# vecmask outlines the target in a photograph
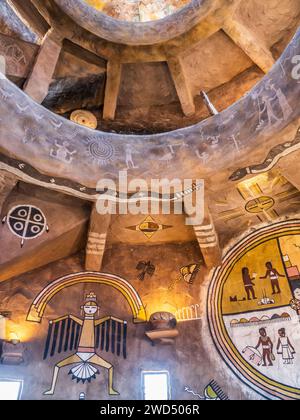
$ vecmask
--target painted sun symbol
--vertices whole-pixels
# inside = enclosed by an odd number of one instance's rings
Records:
[[[117,151],[113,144],[108,139],[96,137],[91,137],[86,140],[86,153],[91,159],[95,163],[100,166],[107,166],[115,161],[117,155]]]

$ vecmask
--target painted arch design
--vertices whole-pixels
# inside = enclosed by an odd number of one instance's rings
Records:
[[[28,312],[27,321],[40,323],[44,314],[46,308],[51,299],[63,289],[82,283],[91,283],[102,284],[110,286],[117,290],[122,294],[129,304],[133,315],[133,320],[135,323],[146,322],[146,311],[141,299],[137,292],[129,282],[118,276],[105,273],[83,272],[65,276],[56,280],[43,289],[33,302]]]
[[[281,57],[268,74],[246,95],[226,110],[193,126],[172,132],[152,135],[122,135],[91,130],[80,126],[50,112],[35,102],[0,73],[0,111],[2,118],[0,130],[0,169],[11,172],[24,181],[71,194],[85,199],[96,200],[99,195],[96,188],[99,179],[109,179],[118,183],[119,171],[127,171],[129,181],[141,177],[150,185],[153,178],[163,177],[165,172],[165,157],[172,147],[172,165],[168,168],[169,178],[194,179],[206,179],[213,174],[222,172],[225,178],[234,172],[232,180],[240,179],[247,170],[239,169],[250,167],[262,157],[258,147],[263,143],[272,151],[271,160],[276,161],[288,153],[299,149],[292,138],[284,146],[276,134],[298,120],[300,113],[299,101],[300,83],[294,57],[300,55],[300,29]],[[12,133],[10,125],[11,120],[15,122],[16,128]],[[276,114],[276,123],[272,120]],[[58,147],[61,153],[56,153]]]

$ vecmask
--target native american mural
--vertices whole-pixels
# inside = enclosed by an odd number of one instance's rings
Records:
[[[186,392],[192,395],[200,400],[211,401],[225,401],[229,400],[228,396],[226,395],[222,389],[215,380],[212,380],[205,388],[202,395],[196,392],[192,389],[188,387],[185,387],[185,392]]]
[[[300,178],[299,171],[300,141],[300,0],[90,0],[63,0],[29,1],[0,0],[0,209],[2,224],[0,231],[0,401],[5,393],[7,378],[23,385],[17,398],[39,400],[102,400],[109,401],[147,399],[146,373],[164,374],[164,396],[173,400],[212,400],[300,399]]]
[[[44,359],[48,357],[50,348],[52,357],[57,349],[60,354],[63,349],[71,351],[74,349],[77,352],[66,358],[55,365],[51,388],[43,394],[48,395],[53,395],[58,378],[59,370],[64,367],[69,366],[73,366],[69,372],[73,380],[85,382],[91,382],[92,379],[96,379],[96,375],[100,373],[97,368],[103,368],[108,370],[109,374],[108,391],[109,395],[116,395],[120,394],[113,388],[113,366],[108,362],[99,356],[96,349],[106,350],[107,353],[111,349],[112,353],[116,353],[120,356],[122,347],[123,358],[126,358],[126,348],[127,322],[111,316],[97,319],[96,314],[100,312],[100,307],[97,301],[97,296],[92,292],[86,295],[85,303],[81,308],[85,318],[79,318],[73,315],[69,315],[50,321],[50,324],[45,348]],[[123,345],[121,341],[123,338]],[[59,342],[58,337],[59,332]]]
[[[300,365],[300,310],[300,223],[296,222],[285,222],[261,229],[244,239],[228,252],[222,267],[216,271],[210,290],[209,314],[212,332],[217,346],[225,359],[229,361],[235,372],[258,391],[264,395],[287,399],[300,397],[300,384],[298,372]]]
[[[99,351],[113,354],[127,359],[127,321],[113,316],[99,317],[101,310],[101,305],[97,296],[93,291],[85,295],[80,317],[70,314],[50,320],[44,351],[43,360],[51,358],[56,354],[74,352],[69,356],[55,363],[50,390],[44,391],[44,395],[54,395],[57,382],[59,378],[59,373],[62,368],[69,367],[69,376],[78,383],[89,383],[100,374],[100,368],[108,370],[108,395],[119,395],[119,392],[115,390],[113,385],[114,369],[113,365],[98,354]],[[135,322],[146,322],[145,310],[139,296],[129,283],[119,277],[105,274],[87,273],[80,273],[61,278],[52,283],[41,292],[34,301],[29,311],[27,320],[33,322],[41,322],[46,307],[54,295],[59,293],[64,289],[79,284],[91,284],[95,283],[108,285],[120,291],[131,307]]]
[[[36,238],[40,236],[45,232],[49,232],[49,228],[47,224],[46,218],[42,211],[38,208],[34,206],[30,205],[19,205],[12,208],[9,212],[7,216],[2,219],[2,224],[8,223],[7,225],[12,234],[20,238],[21,240],[21,247],[23,247],[26,240],[31,240]]]

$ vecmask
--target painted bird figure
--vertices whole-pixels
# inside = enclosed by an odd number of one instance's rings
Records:
[[[147,274],[151,277],[154,275],[155,271],[155,267],[150,261],[146,262],[144,261],[140,261],[137,266],[136,269],[141,272],[138,276],[138,277],[140,281],[144,281]]]

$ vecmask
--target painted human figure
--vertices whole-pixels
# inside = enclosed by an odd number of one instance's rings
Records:
[[[251,300],[251,296],[252,294],[252,299],[256,300],[258,298],[255,296],[255,292],[254,288],[255,284],[253,282],[255,279],[255,277],[251,277],[250,272],[249,274],[249,269],[248,267],[244,267],[242,270],[242,273],[243,281],[248,300]]]
[[[282,358],[284,362],[284,364],[293,364],[295,350],[286,334],[286,330],[283,328],[278,331],[279,337],[277,347],[277,353],[282,356]]]
[[[126,144],[125,149],[125,158],[128,171],[130,169],[138,169],[138,166],[135,165],[133,159],[133,154],[137,154],[137,152],[133,151],[132,147],[130,144]]]
[[[260,337],[257,346],[255,347],[257,351],[261,345],[263,353],[262,355],[263,361],[263,366],[267,366],[267,361],[269,366],[273,366],[272,357],[274,360],[273,349],[273,344],[269,336],[268,336],[265,328],[261,328],[259,331]]]
[[[67,163],[71,163],[75,154],[77,154],[77,150],[72,151],[68,150],[70,145],[68,141],[64,141],[62,145],[60,144],[56,141],[55,144],[56,149],[51,149],[50,155],[55,158],[63,162]]]
[[[290,305],[292,308],[292,309],[296,311],[299,316],[300,314],[300,288],[298,288],[294,290],[294,298],[291,300]]]
[[[288,103],[286,98],[284,94],[281,89],[276,89],[274,85],[270,82],[266,84],[265,89],[259,94],[254,95],[254,99],[257,100],[259,111],[259,116],[260,126],[264,123],[269,127],[280,124],[282,120],[286,121],[291,114],[292,113],[292,109]],[[278,113],[277,109],[279,104],[282,114],[282,118]]]
[[[209,155],[207,152],[202,152],[201,154],[199,150],[196,150],[195,152],[197,157],[201,160],[204,165],[207,161],[208,161],[210,156]]]
[[[70,318],[81,326],[81,333],[78,348],[76,353],[56,364],[53,374],[52,384],[50,390],[46,391],[43,395],[52,395],[54,394],[59,372],[61,368],[71,365],[76,365],[69,372],[73,377],[75,379],[82,380],[84,374],[84,380],[89,381],[99,372],[95,367],[95,366],[104,368],[108,370],[108,391],[109,395],[120,395],[113,387],[113,373],[114,369],[112,365],[103,359],[96,353],[95,344],[95,327],[106,322],[106,321],[111,320],[124,324],[127,322],[113,317],[106,317],[99,319],[94,318],[100,309],[97,302],[97,298],[94,293],[90,293],[86,298],[85,304],[81,308],[84,313],[84,318],[83,320],[72,315],[69,315],[49,322],[54,324]]]
[[[286,98],[286,97],[280,88],[277,88],[269,81],[267,85],[267,89],[271,92],[273,93],[273,98],[278,101],[279,105],[280,105],[283,116],[284,121],[286,121],[293,112],[293,111]]]
[[[266,270],[266,275],[262,277],[259,278],[261,279],[265,279],[269,277],[271,281],[272,291],[272,293],[273,295],[282,293],[281,292],[281,291],[279,283],[279,278],[285,278],[285,275],[281,275],[276,268],[273,268],[273,266],[271,262],[267,262],[266,264],[267,272]]]

